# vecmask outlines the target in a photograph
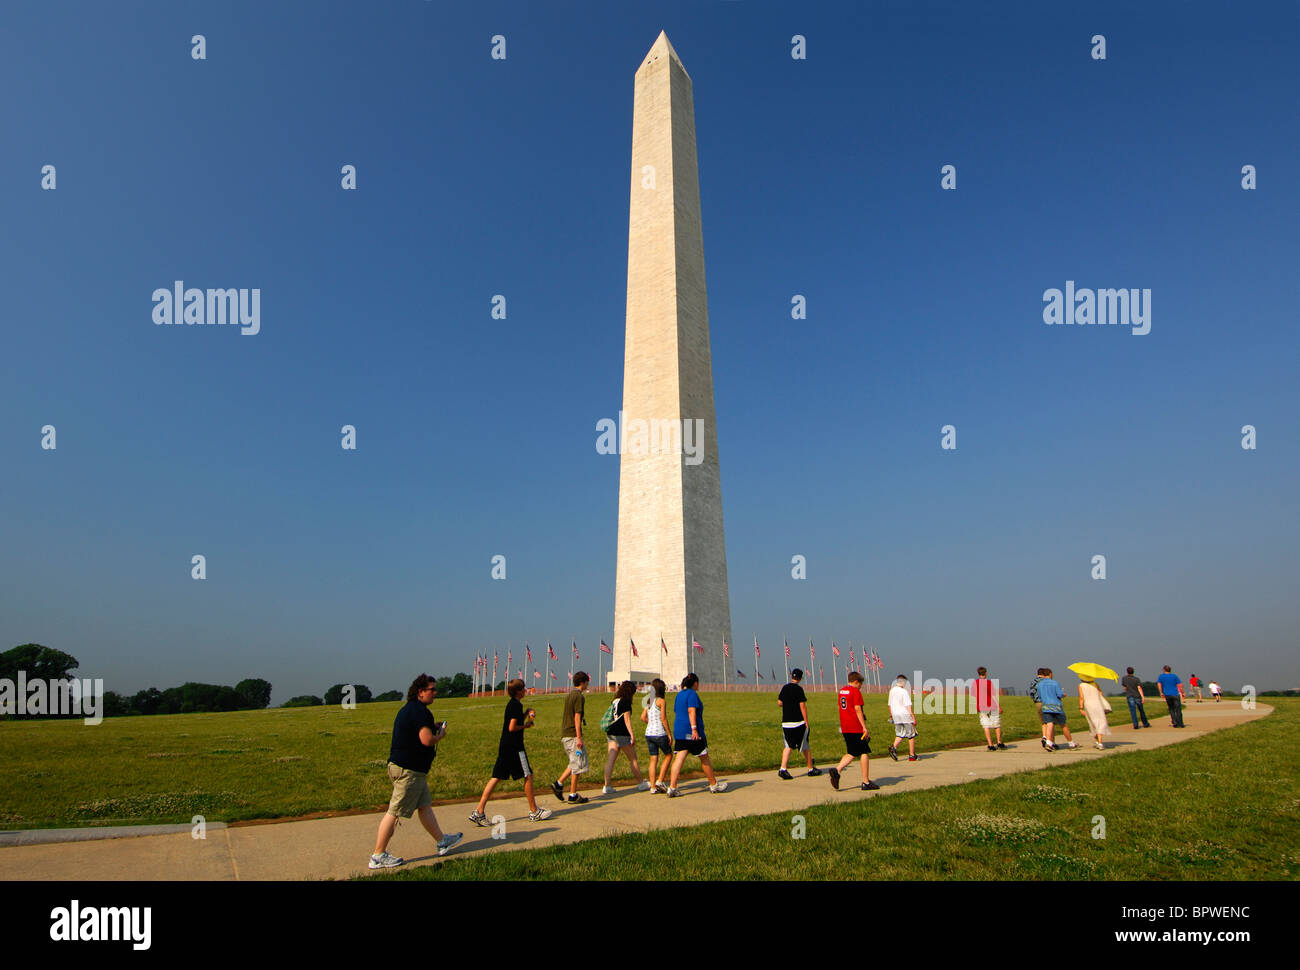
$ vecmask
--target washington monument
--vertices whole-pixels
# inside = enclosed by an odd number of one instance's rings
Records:
[[[722,641],[732,642],[712,376],[692,88],[693,82],[662,31],[635,74],[630,201],[624,390],[621,423],[626,440],[621,450],[613,660],[608,679],[644,681],[660,675],[673,687],[691,670],[707,683],[722,680]],[[702,645],[703,653],[691,649],[692,638]],[[680,445],[689,440],[693,454]]]

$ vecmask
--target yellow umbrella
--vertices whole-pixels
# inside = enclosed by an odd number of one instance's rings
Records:
[[[1110,679],[1119,682],[1119,677],[1117,673],[1109,668],[1093,662],[1077,662],[1070,665],[1069,669],[1082,677],[1089,677],[1095,679]]]

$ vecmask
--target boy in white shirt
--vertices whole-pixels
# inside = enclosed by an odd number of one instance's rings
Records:
[[[915,751],[916,721],[912,706],[911,692],[907,689],[907,677],[899,674],[888,695],[888,704],[896,735],[895,743],[887,750],[893,760],[898,761],[897,746],[903,740],[907,740],[909,749],[909,762],[918,761]]]

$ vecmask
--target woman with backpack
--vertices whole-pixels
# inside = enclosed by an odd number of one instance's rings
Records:
[[[638,784],[637,791],[648,791],[652,787],[642,777],[637,760],[633,737],[631,716],[632,700],[636,690],[635,684],[630,680],[624,682],[618,687],[615,698],[601,719],[601,727],[605,730],[608,741],[608,753],[605,766],[603,795],[613,795],[616,789],[611,785],[613,768],[621,751],[626,755]]]

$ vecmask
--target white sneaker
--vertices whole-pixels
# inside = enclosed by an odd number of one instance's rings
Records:
[[[650,791],[652,786],[648,781],[643,780],[637,787],[637,791],[641,792]]]
[[[723,792],[727,789],[728,785],[727,781],[723,780],[719,780],[715,785],[709,787],[710,793],[719,793]]]
[[[1074,741],[1069,741],[1066,746],[1071,749],[1074,749],[1078,747],[1077,743],[1073,742]]]
[[[662,783],[655,783],[655,789],[656,793],[662,793],[666,794],[669,790],[666,784]]]
[[[603,787],[603,795],[611,795],[617,792],[615,788],[607,785]]]
[[[443,839],[437,843],[438,855],[443,856],[447,854],[450,850],[461,841],[463,837],[463,833],[450,833],[444,835]]]
[[[404,859],[391,855],[386,851],[376,855],[371,855],[369,862],[369,868],[374,869],[387,868],[399,866],[404,864]]]
[[[550,818],[553,814],[550,810],[540,806],[535,812],[531,812],[527,815],[529,819],[535,821],[543,821]]]

